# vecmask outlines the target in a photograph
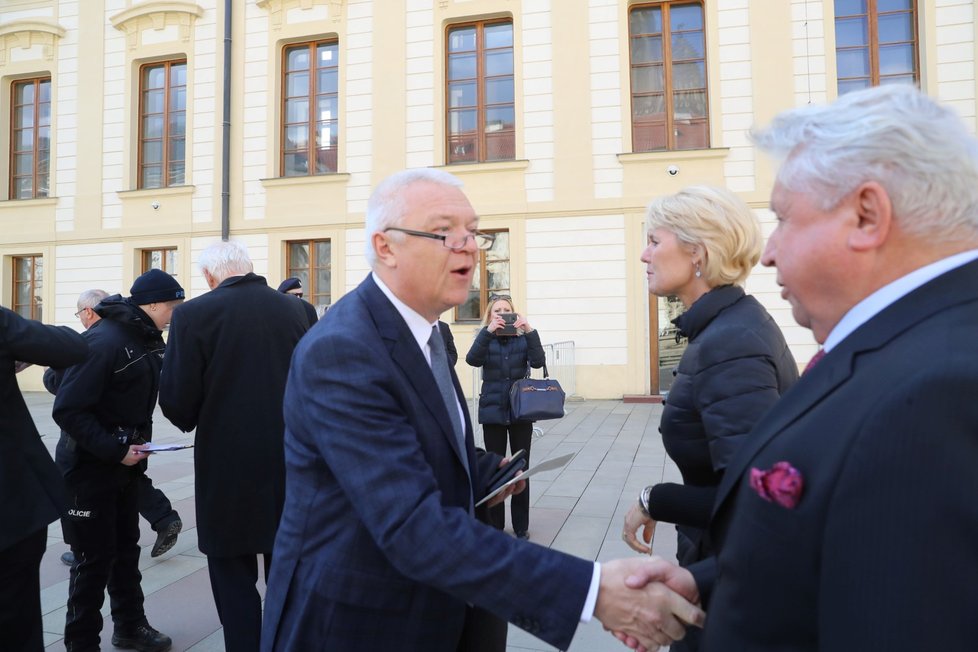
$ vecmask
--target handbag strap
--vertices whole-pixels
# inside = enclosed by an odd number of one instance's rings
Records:
[[[526,371],[524,377],[525,379],[529,379],[531,377],[531,373],[532,369],[528,361],[526,367]],[[542,368],[543,370],[543,376],[545,379],[549,377],[548,369],[545,361]]]

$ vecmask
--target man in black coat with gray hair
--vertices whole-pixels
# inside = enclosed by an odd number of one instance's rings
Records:
[[[196,509],[199,547],[207,557],[212,590],[224,632],[226,649],[245,652],[258,649],[261,624],[261,600],[256,585],[258,574],[257,554],[263,555],[266,578],[285,492],[283,394],[293,349],[310,325],[300,302],[269,287],[264,278],[253,273],[253,265],[243,244],[235,241],[213,243],[201,253],[198,263],[211,291],[182,304],[173,314],[161,381],[160,404],[164,415],[184,432],[197,428],[195,443]]]

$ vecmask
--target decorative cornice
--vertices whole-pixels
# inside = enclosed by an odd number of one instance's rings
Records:
[[[191,37],[191,29],[196,19],[202,17],[205,10],[195,3],[183,0],[156,0],[136,5],[117,14],[110,19],[112,26],[126,34],[129,50],[135,49],[138,44],[138,36],[142,30],[150,28],[160,30],[173,25],[178,27],[181,41],[188,42]]]
[[[297,8],[304,10],[308,10],[317,5],[328,5],[328,12],[333,22],[340,22],[342,15],[342,10],[346,0],[256,0],[256,6],[269,12],[272,28],[276,30],[281,28],[285,13],[288,9]]]
[[[65,36],[65,29],[54,21],[41,18],[34,18],[0,24],[0,64],[7,63],[9,50],[15,47],[29,48],[37,44],[43,46],[43,55],[46,61],[54,60],[54,43]]]

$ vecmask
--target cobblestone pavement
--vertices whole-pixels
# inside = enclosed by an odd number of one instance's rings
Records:
[[[564,469],[541,474],[532,480],[530,527],[531,542],[599,561],[635,555],[620,539],[623,516],[644,485],[664,480],[679,481],[678,471],[665,455],[657,429],[661,412],[661,405],[610,401],[582,401],[568,403],[564,419],[539,423],[542,434],[533,441],[532,459],[534,463],[571,452],[578,454]],[[155,560],[148,555],[156,536],[145,521],[140,520],[143,555],[141,561],[146,613],[151,624],[174,639],[173,651],[216,652],[224,650],[222,630],[213,603],[204,556],[197,549],[192,450],[159,453],[151,458],[149,474],[179,511],[185,526],[175,547]],[[41,592],[46,648],[61,650],[69,570],[58,557],[68,549],[63,542],[59,523],[53,523],[48,529],[48,548],[41,565]],[[580,626],[569,651],[573,652],[611,652],[625,649],[595,622]],[[59,431],[51,418],[52,397],[46,393],[26,392],[25,397],[46,445],[53,454]],[[508,652],[547,651],[555,649],[514,626],[510,626]],[[193,436],[179,432],[156,410],[154,440],[158,443],[190,442]],[[675,535],[672,526],[658,525],[654,552],[672,560],[675,555]],[[110,649],[111,622],[108,618],[103,633],[104,649]],[[102,612],[108,617],[108,599]]]

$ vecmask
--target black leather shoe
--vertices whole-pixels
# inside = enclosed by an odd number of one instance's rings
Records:
[[[157,557],[168,551],[175,545],[178,535],[182,529],[182,520],[177,516],[168,522],[161,524],[156,541],[153,546],[151,552],[151,557]]]
[[[522,532],[515,532],[516,538],[523,540],[529,540],[529,537],[528,532],[524,531],[520,531]]]
[[[68,566],[74,565],[75,561],[75,557],[73,552],[69,550],[61,555],[60,559],[62,563]]]
[[[142,624],[129,631],[114,631],[112,638],[112,643],[116,648],[133,649],[143,652],[163,652],[170,649],[173,640],[147,624]]]

